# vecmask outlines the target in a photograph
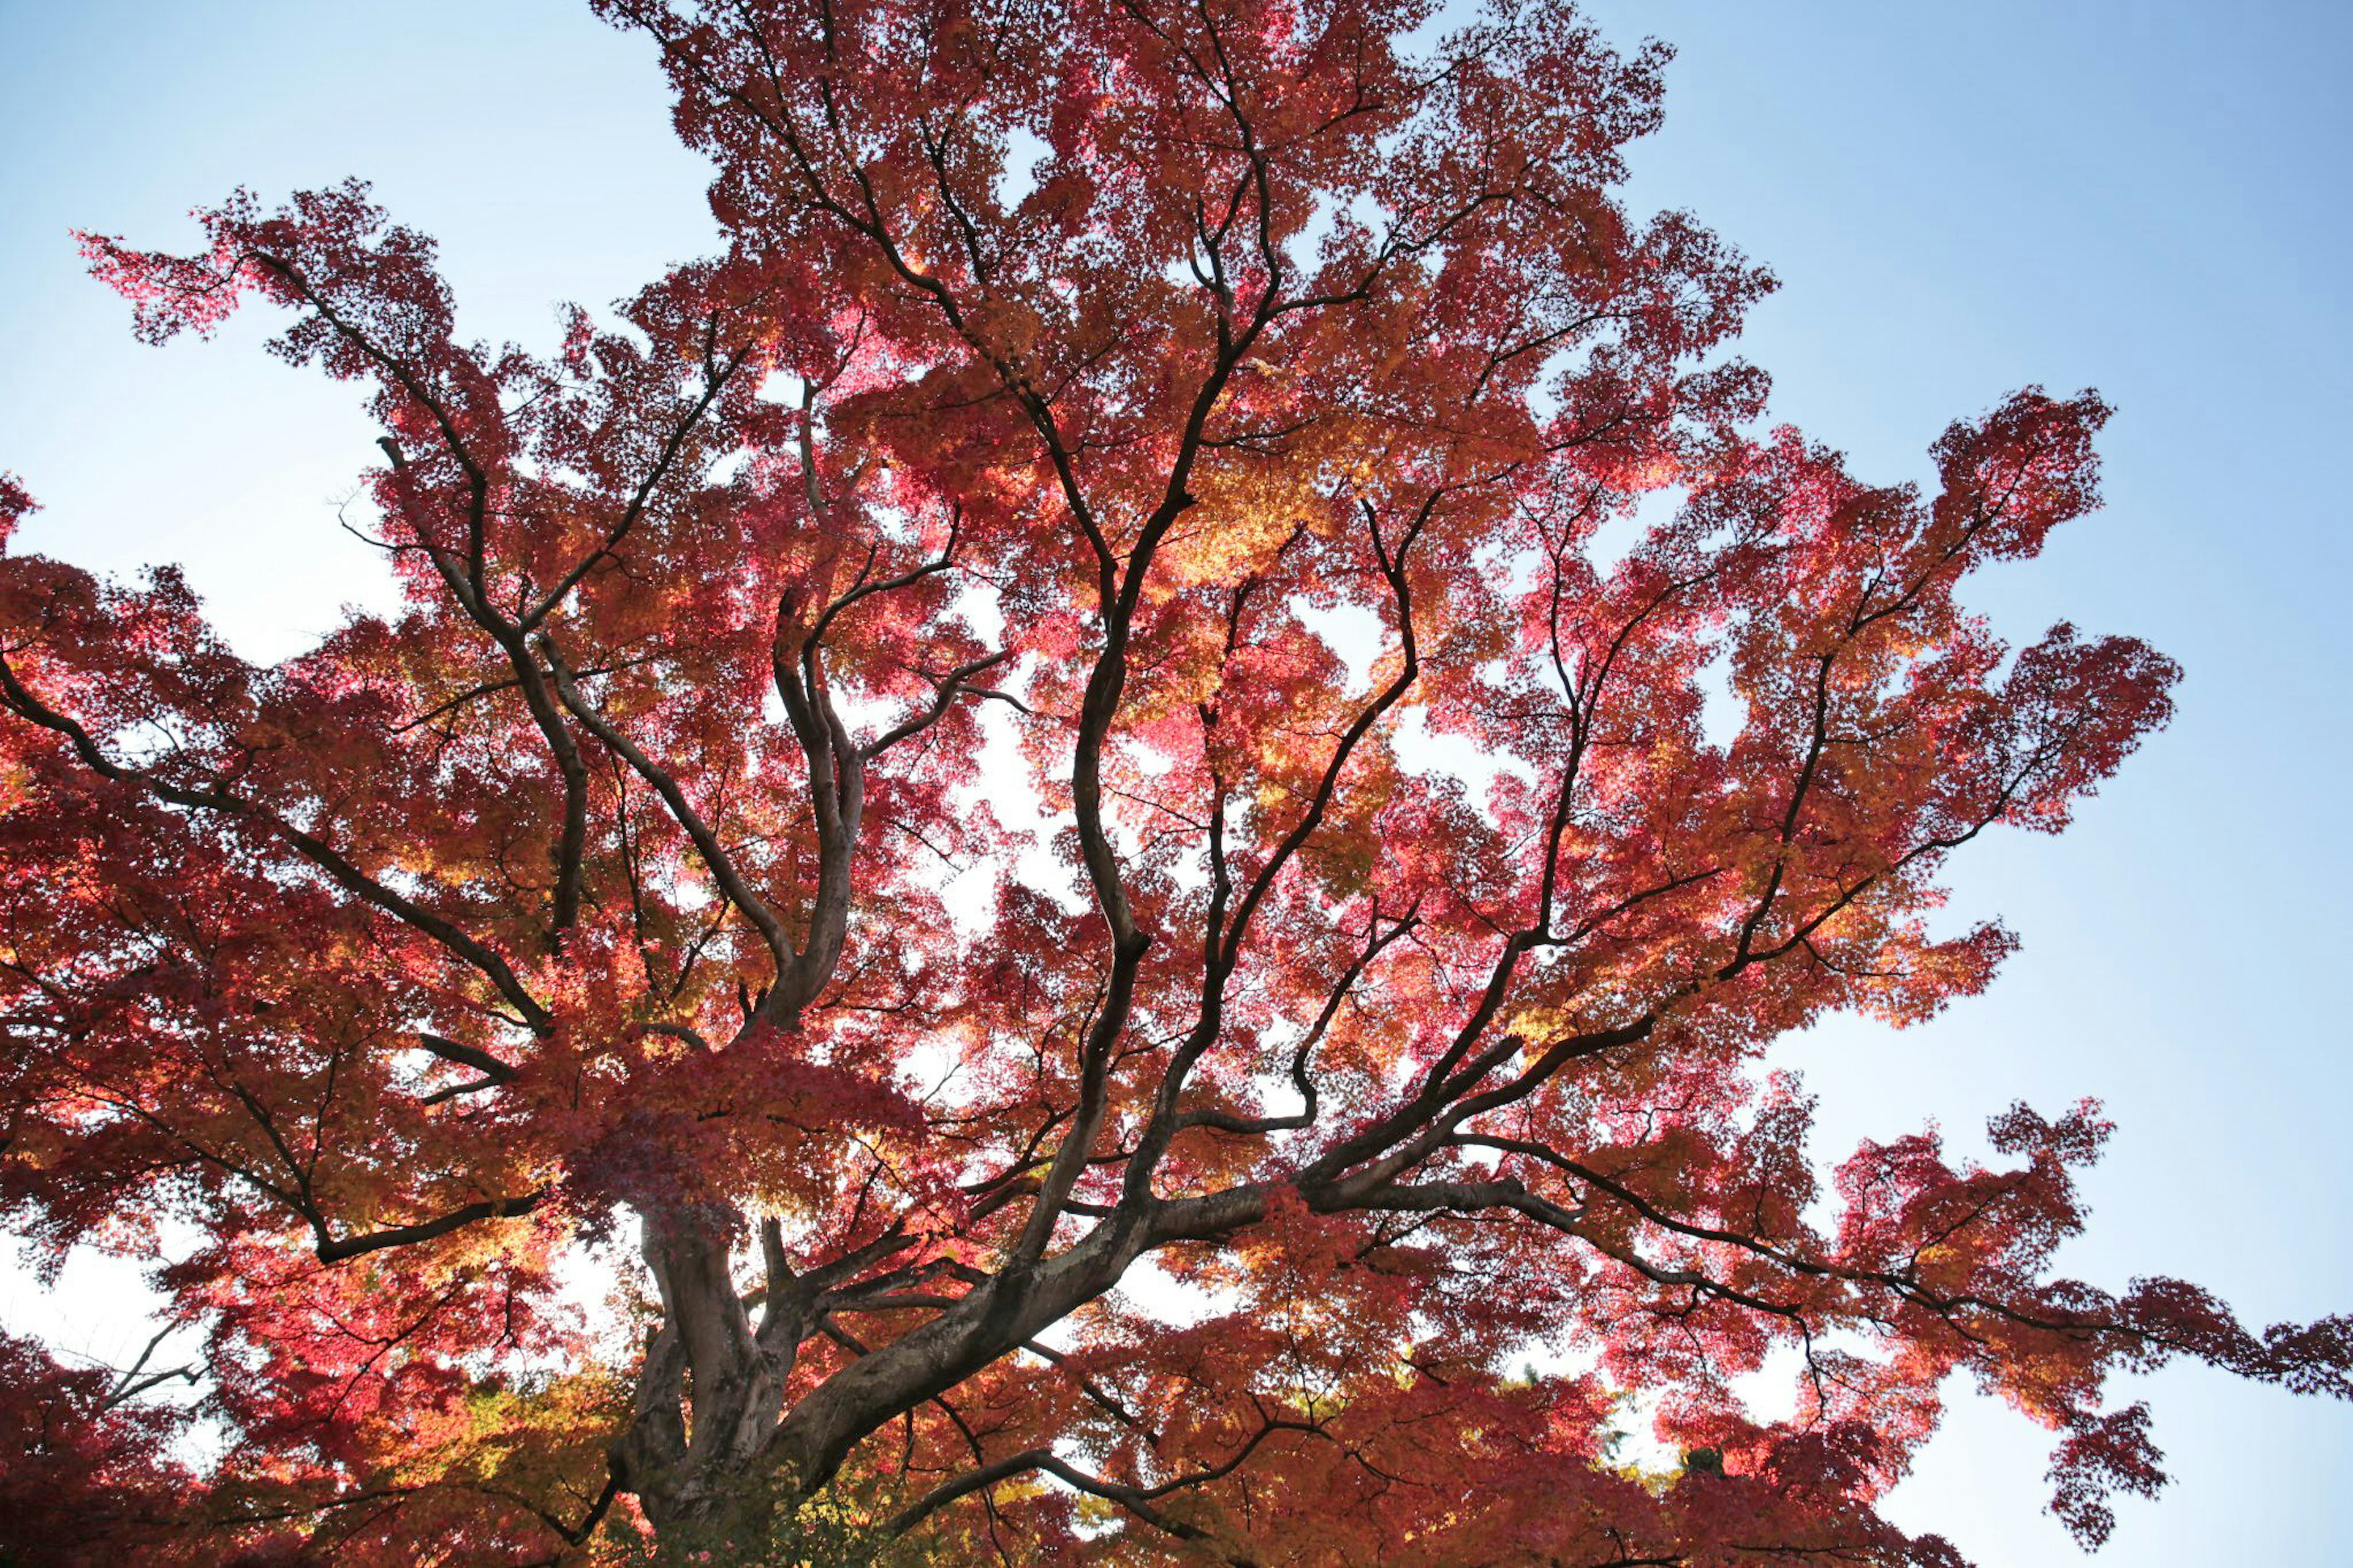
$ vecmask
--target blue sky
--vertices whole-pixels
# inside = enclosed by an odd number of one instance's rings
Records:
[[[2109,510],[2060,535],[2042,561],[1984,577],[1973,600],[2019,637],[2060,619],[2147,637],[2188,667],[2179,717],[2060,840],[1999,838],[1960,864],[1955,912],[2004,915],[2026,943],[1993,992],[1912,1033],[1838,1025],[1782,1050],[1821,1096],[1823,1152],[1937,1120],[1967,1148],[1986,1117],[2021,1094],[2049,1109],[2097,1093],[2121,1125],[2109,1162],[2089,1178],[2095,1228],[2063,1258],[2067,1269],[2110,1287],[2143,1271],[2182,1274],[2215,1287],[2256,1323],[2353,1307],[2353,1174],[2340,946],[2353,920],[2353,863],[2340,811],[2348,758],[2345,456],[2353,416],[2353,339],[2344,286],[2353,11],[2319,4],[2192,5],[2171,0],[1742,5],[1725,0],[1591,0],[1590,13],[1621,42],[1652,32],[1677,44],[1666,130],[1637,153],[1636,205],[1689,206],[1783,277],[1746,345],[1777,376],[1776,414],[1850,451],[1869,478],[1919,478],[1937,430],[2021,384],[2100,387],[2120,409],[2107,437]],[[215,345],[136,346],[121,305],[83,277],[65,230],[84,226],[166,245],[193,237],[185,210],[245,184],[265,196],[360,174],[400,218],[439,237],[469,333],[546,344],[557,300],[608,300],[709,242],[699,164],[676,145],[649,52],[597,26],[574,0],[414,0],[386,7],[290,0],[218,5],[0,0],[0,457],[48,504],[19,545],[114,570],[178,560],[248,654],[283,655],[326,627],[338,602],[378,602],[375,563],[334,522],[374,449],[353,392],[262,357],[263,316],[239,319]],[[2353,1531],[2353,1412],[2178,1368],[2147,1387],[2178,1482],[2158,1504],[2126,1503],[2106,1561],[2139,1566],[2337,1561]],[[2021,1419],[1957,1388],[1955,1417],[1892,1508],[1990,1565],[2081,1562],[2042,1508],[2044,1440]],[[21,1282],[0,1288],[0,1315],[56,1314]]]

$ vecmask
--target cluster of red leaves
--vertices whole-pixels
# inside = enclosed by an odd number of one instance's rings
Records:
[[[178,1424],[165,1408],[123,1402],[129,1382],[101,1369],[61,1367],[38,1343],[13,1334],[0,1334],[0,1548],[41,1550],[36,1561],[71,1565],[149,1562],[165,1565],[206,1561],[208,1556],[189,1537],[181,1506],[196,1479],[167,1457]]]

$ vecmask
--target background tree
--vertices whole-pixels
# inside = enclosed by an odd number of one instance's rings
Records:
[[[697,16],[617,4],[607,14],[658,38],[733,248],[668,277],[546,360],[457,342],[428,247],[347,188],[212,211],[201,256],[90,246],[152,337],[214,324],[250,289],[294,312],[281,351],[369,385],[386,436],[374,489],[409,607],[268,670],[234,658],[172,575],[122,588],[37,558],[6,563],[8,1187],[20,1222],[52,1241],[193,1220],[210,1239],[168,1282],[213,1336],[209,1409],[227,1452],[185,1509],[142,1504],[152,1524],[238,1550],[544,1559],[637,1510],[672,1544],[806,1533],[791,1494],[839,1477],[838,1505],[944,1553],[1285,1561],[1712,1561],[1756,1552],[1937,1562],[1871,1515],[1962,1367],[2060,1432],[2059,1509],[2096,1541],[2105,1489],[2156,1484],[2143,1414],[2101,1407],[2105,1374],[2176,1353],[2342,1393],[2343,1323],[2250,1335],[2193,1287],[2143,1281],[2120,1299],[2047,1274],[2105,1128],[2092,1109],[1997,1123],[2009,1170],[1955,1168],[1928,1137],[1863,1148],[1819,1192],[1799,1092],[1756,1066],[1775,1037],[1841,1007],[1908,1020],[1986,983],[2008,935],[1928,931],[1943,857],[1996,823],[2052,828],[2167,710],[2161,657],[2063,628],[2013,656],[1954,603],[1957,579],[2091,506],[2097,398],[2023,394],[1937,444],[1938,493],[1867,488],[1791,433],[1752,434],[1763,378],[1720,353],[1767,279],[1683,217],[1632,225],[1612,202],[1620,147],[1656,116],[1658,54],[1620,60],[1564,13],[1527,10],[1419,43],[1420,12],[769,6]],[[557,1266],[602,1237],[640,1237],[652,1290],[641,1344],[566,1314]],[[977,711],[1009,704],[1060,832],[1031,847],[988,816]],[[120,1402],[10,1365],[43,1422],[126,1451]],[[1730,1384],[1778,1347],[1798,1352],[1799,1413],[1757,1422]],[[1484,791],[1398,760],[1411,734],[1451,735],[1496,764]],[[1210,1303],[1184,1327],[1118,1289],[1147,1254]],[[1691,1461],[1651,1476],[1610,1468],[1608,1433],[1645,1421]],[[1538,1335],[1572,1354],[1543,1376],[1504,1374]]]

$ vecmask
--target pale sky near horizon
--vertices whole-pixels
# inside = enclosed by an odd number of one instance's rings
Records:
[[[2344,287],[2353,10],[2284,0],[2224,7],[2157,0],[1925,5],[1589,0],[1588,12],[1622,45],[1652,32],[1675,44],[1665,132],[1637,151],[1634,206],[1686,206],[1784,279],[1745,345],[1778,379],[1773,408],[1879,479],[1919,478],[1940,427],[2023,384],[2100,387],[2120,409],[2106,435],[2108,510],[2058,535],[2042,561],[1982,576],[1968,599],[2021,639],[2057,619],[2146,637],[2188,668],[2177,719],[2057,840],[2010,835],[1973,847],[1955,876],[1957,915],[2003,915],[2025,943],[1991,992],[1908,1034],[1840,1024],[1778,1050],[1820,1096],[1820,1155],[1938,1120],[1962,1149],[2015,1096],[2049,1110],[2098,1094],[2120,1125],[2109,1161],[2088,1178],[2094,1229],[2063,1254],[2063,1269],[2113,1289],[2137,1273],[2177,1273],[2215,1288],[2253,1325],[2353,1309],[2353,1159],[2343,1132],[2353,1074],[2336,997],[2353,909],[2353,861],[2340,812],[2348,769],[2346,433],[2353,430],[2353,327]],[[547,346],[557,300],[607,301],[711,242],[700,163],[676,144],[649,50],[597,25],[576,0],[0,3],[0,458],[46,504],[16,545],[117,572],[177,560],[244,652],[276,658],[328,628],[339,602],[385,602],[376,564],[333,515],[375,453],[354,392],[260,354],[269,321],[256,310],[208,344],[135,345],[121,304],[83,276],[65,230],[89,226],[164,246],[193,238],[185,210],[248,184],[265,198],[359,174],[400,219],[439,237],[467,332]],[[2126,1500],[2105,1562],[2162,1568],[2353,1559],[2353,1411],[2179,1367],[2118,1393],[2149,1399],[2176,1482],[2155,1504]],[[1956,1388],[1953,1419],[1889,1507],[1907,1529],[1941,1531],[1986,1568],[2083,1562],[2042,1508],[2047,1438],[2010,1412]],[[102,1303],[46,1301],[24,1280],[0,1282],[0,1321],[85,1326],[101,1354]]]

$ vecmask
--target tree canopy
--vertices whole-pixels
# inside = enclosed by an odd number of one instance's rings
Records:
[[[2086,1544],[2162,1479],[2147,1410],[2107,1396],[2111,1377],[2185,1355],[2301,1392],[2348,1393],[2353,1319],[2251,1331],[2198,1286],[2156,1278],[2112,1290],[2053,1274],[2108,1126],[2093,1103],[1999,1117],[1989,1167],[1920,1132],[1818,1162],[1803,1086],[1768,1065],[1776,1040],[1839,1011],[1909,1024],[1989,984],[2014,937],[1942,910],[1948,858],[1990,828],[2054,832],[2167,715],[2175,667],[2147,645],[2062,625],[2015,648],[1962,605],[1965,581],[2096,506],[2101,398],[2027,388],[1936,439],[1928,487],[1866,483],[1833,450],[1763,420],[1767,382],[1732,346],[1771,278],[1688,216],[1627,211],[1623,149],[1658,122],[1662,47],[1617,52],[1559,0],[1441,16],[1421,0],[595,0],[659,57],[687,143],[710,158],[724,246],[603,312],[572,309],[553,353],[461,341],[431,244],[349,185],[206,208],[193,255],[83,237],[146,340],[210,331],[252,297],[283,315],[276,353],[362,388],[384,434],[365,483],[401,603],[271,667],[238,658],[170,568],[122,584],[40,556],[0,555],[0,1205],[43,1247],[174,1247],[158,1283],[206,1351],[186,1401],[0,1337],[0,1545],[31,1562],[849,1562],[1586,1565],[1960,1562],[1877,1515],[1963,1373],[2052,1432],[2054,1510]],[[1770,1362],[1797,1382],[1789,1415],[1760,1415],[1742,1383]],[[0,542],[35,503],[0,479]]]

